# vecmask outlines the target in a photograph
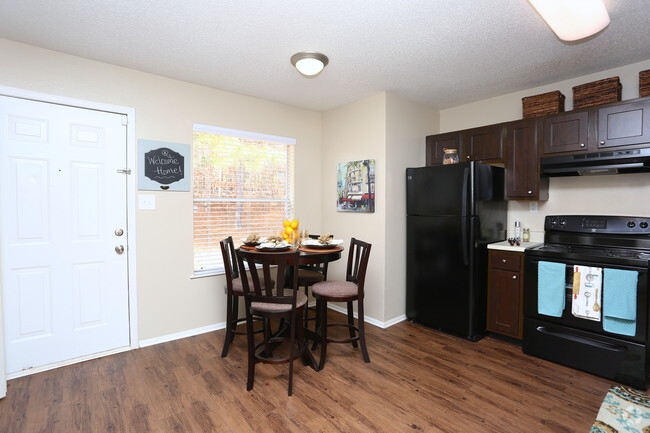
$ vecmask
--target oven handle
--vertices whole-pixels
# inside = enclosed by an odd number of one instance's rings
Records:
[[[543,326],[538,326],[536,329],[538,332],[554,336],[560,338],[580,343],[585,344],[612,351],[616,352],[620,352],[627,351],[625,347],[614,345],[585,338],[574,335],[556,331],[549,330],[549,329]]]

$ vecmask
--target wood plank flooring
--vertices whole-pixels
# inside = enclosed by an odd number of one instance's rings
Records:
[[[0,433],[188,432],[414,432],[588,432],[611,381],[525,355],[516,344],[491,337],[473,343],[407,322],[403,322],[384,330],[368,325],[368,339],[371,364],[364,364],[359,350],[347,345],[329,345],[327,363],[323,371],[316,372],[297,361],[294,373],[294,396],[287,397],[287,365],[257,365],[254,390],[246,392],[245,338],[237,336],[226,359],[219,358],[224,336],[223,330],[110,356],[9,381],[7,398],[0,400]],[[339,313],[331,312],[332,320],[341,320]]]

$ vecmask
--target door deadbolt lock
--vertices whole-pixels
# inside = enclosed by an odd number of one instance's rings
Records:
[[[123,245],[117,245],[115,248],[116,253],[119,254],[123,254],[123,253],[125,249]]]
[[[123,229],[119,228],[117,229],[116,229],[114,233],[115,233],[116,236],[122,236],[124,233]]]

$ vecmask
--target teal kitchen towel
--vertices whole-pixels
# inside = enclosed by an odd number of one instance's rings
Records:
[[[622,335],[633,336],[636,334],[637,287],[638,273],[634,271],[607,268],[604,270],[603,293],[603,327],[605,331]]]
[[[540,261],[538,264],[538,313],[555,317],[561,317],[565,307],[566,297],[565,275],[566,265],[562,263]]]

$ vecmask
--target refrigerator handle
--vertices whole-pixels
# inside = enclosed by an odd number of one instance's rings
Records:
[[[463,177],[462,197],[461,210],[461,217],[468,217],[467,211],[468,199],[468,190],[469,184],[470,172],[468,167],[464,168]]]
[[[462,195],[461,214],[461,236],[463,259],[464,265],[467,266],[469,265],[469,258],[467,228],[468,223],[467,212],[468,197],[469,177],[469,168],[464,168],[463,179]]]

